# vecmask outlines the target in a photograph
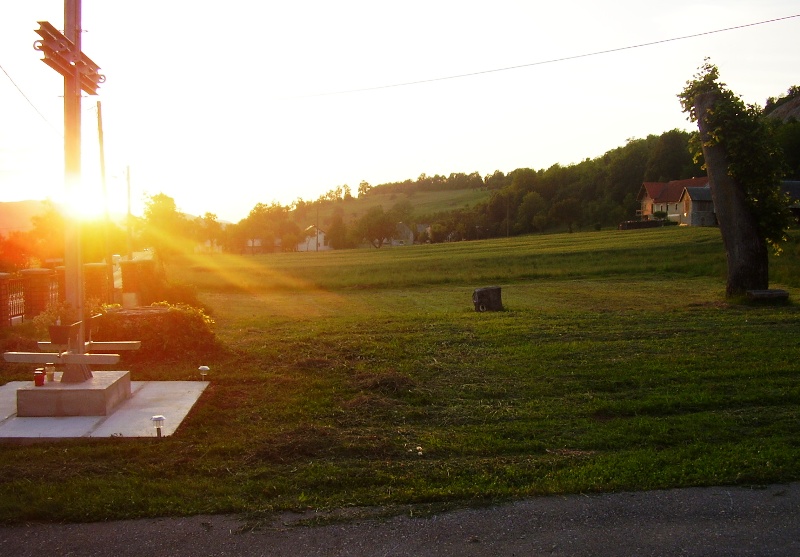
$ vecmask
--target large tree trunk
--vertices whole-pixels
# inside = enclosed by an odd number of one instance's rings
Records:
[[[726,293],[727,297],[744,295],[748,290],[763,290],[768,288],[768,251],[766,242],[760,235],[757,222],[747,203],[744,188],[728,172],[729,164],[728,155],[724,147],[718,144],[707,146],[709,130],[706,121],[706,116],[718,97],[716,93],[704,93],[695,98],[695,107],[703,152],[714,205],[727,257],[727,280]]]

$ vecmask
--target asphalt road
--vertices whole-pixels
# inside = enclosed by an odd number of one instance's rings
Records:
[[[417,557],[524,556],[721,556],[800,557],[800,483],[752,488],[713,487],[583,496],[542,497],[486,508],[458,510],[416,518],[409,507],[403,515],[386,518],[366,517],[362,509],[348,519],[321,526],[308,526],[308,519],[331,517],[315,514],[283,514],[255,527],[236,516],[206,516],[67,525],[39,524],[0,527],[0,556],[16,557],[39,556],[81,557],[95,556],[136,557],[233,556],[413,556]]]

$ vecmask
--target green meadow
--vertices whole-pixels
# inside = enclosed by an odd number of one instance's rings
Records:
[[[431,507],[481,504],[546,494],[583,493],[714,485],[756,485],[800,480],[800,312],[797,305],[756,305],[725,299],[725,257],[718,229],[670,228],[656,230],[591,232],[391,248],[249,256],[211,255],[182,260],[167,267],[171,280],[193,285],[214,319],[218,346],[205,361],[130,362],[133,380],[196,380],[198,365],[210,365],[210,385],[175,435],[160,439],[82,439],[48,443],[0,445],[0,521],[87,521],[209,513],[241,513],[256,518],[276,511],[378,506],[390,509],[416,503]],[[788,289],[794,303],[800,295],[800,237],[796,234],[781,256],[771,259],[772,287]],[[475,287],[501,286],[504,311],[475,313],[471,299]],[[4,364],[2,381],[26,378],[29,371]]]
[[[383,192],[378,188],[373,190],[367,195],[354,198],[344,199],[335,203],[325,203],[321,204],[318,216],[320,223],[329,223],[336,212],[340,211],[345,222],[351,223],[363,217],[370,209],[380,206],[386,211],[398,204],[407,202],[412,208],[412,216],[415,220],[438,213],[449,212],[458,209],[466,209],[473,207],[479,203],[488,201],[493,191],[484,188],[437,191],[417,191],[409,193]],[[309,216],[316,213],[309,212]]]

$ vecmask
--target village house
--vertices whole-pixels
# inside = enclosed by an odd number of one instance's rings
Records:
[[[253,254],[259,253],[263,253],[262,248],[262,240],[259,238],[252,239],[246,239],[246,249],[248,253]]]
[[[642,184],[637,200],[641,203],[641,208],[636,213],[643,221],[656,220],[660,218],[675,222],[681,225],[694,226],[717,226],[717,221],[709,181],[707,177],[666,182],[646,182]],[[800,181],[782,181],[781,188],[792,199],[790,208],[800,223]]]
[[[660,217],[681,224],[700,226],[712,226],[716,224],[716,219],[708,217],[709,207],[705,202],[711,199],[707,176],[706,177],[666,182],[644,182],[636,199],[641,203],[641,209],[636,213],[643,220],[654,220]],[[713,216],[713,202],[709,212]]]
[[[394,236],[390,239],[391,246],[400,246],[413,245],[415,242],[415,234],[413,229],[404,223],[401,222],[396,225]]]
[[[315,251],[324,251],[333,249],[328,242],[327,237],[325,232],[314,225],[311,225],[304,230],[304,238],[296,247],[296,251],[306,252]]]
[[[685,187],[678,202],[679,207],[683,207],[683,211],[679,219],[680,224],[691,226],[716,226],[717,224],[713,201],[710,188],[707,183],[704,187]]]
[[[282,251],[282,240],[279,238],[275,238],[271,241],[268,239],[254,238],[245,240],[245,248],[243,252],[253,255]]]

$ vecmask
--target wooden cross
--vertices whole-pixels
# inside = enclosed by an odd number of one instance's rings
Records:
[[[80,383],[93,377],[89,365],[109,365],[116,364],[120,358],[120,354],[92,354],[91,351],[111,351],[136,350],[141,347],[141,341],[122,341],[100,342],[91,340],[91,327],[89,327],[89,337],[87,341],[82,341],[76,346],[56,344],[52,342],[38,342],[38,348],[45,352],[4,352],[4,359],[8,362],[18,363],[59,364],[65,367],[60,381],[67,383]],[[94,319],[101,316],[97,315],[90,319]]]
[[[98,85],[106,80],[99,72],[99,67],[81,51],[81,0],[64,0],[64,35],[48,22],[40,20],[37,34],[42,38],[34,44],[34,48],[44,54],[44,62],[64,77],[65,184],[69,196],[77,191],[81,173],[81,91],[96,95]],[[91,350],[131,350],[140,348],[140,341],[112,342],[96,342],[91,340],[85,341],[85,323],[80,321],[77,344],[63,346],[45,342],[39,342],[39,348],[47,351],[38,353],[8,352],[4,354],[5,361],[11,362],[47,364],[51,363],[65,365],[62,382],[83,382],[93,377],[89,365],[116,364],[121,357],[117,354],[91,354]],[[66,300],[80,315],[84,314],[83,268],[80,247],[80,223],[69,214],[65,220],[65,276]]]

